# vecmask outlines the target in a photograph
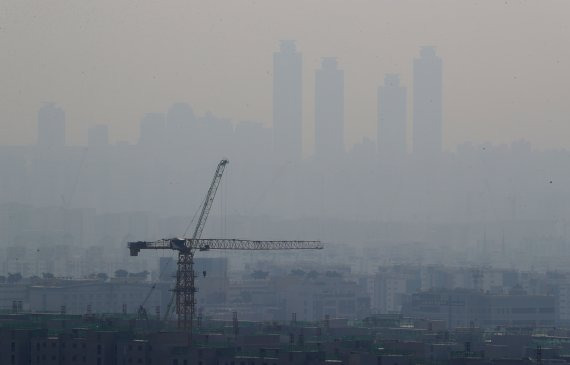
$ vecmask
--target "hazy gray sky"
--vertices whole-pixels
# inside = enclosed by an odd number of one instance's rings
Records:
[[[279,39],[295,39],[304,56],[305,148],[312,150],[314,74],[322,56],[337,56],[345,71],[346,95],[346,144],[350,145],[364,136],[376,139],[376,89],[386,73],[402,73],[402,83],[411,88],[412,61],[422,45],[435,45],[444,62],[444,144],[449,149],[466,140],[504,142],[525,137],[539,147],[570,147],[570,40],[570,1],[486,1],[324,0],[250,1],[240,0],[178,1],[56,0],[50,1],[0,0],[0,143],[28,143],[36,141],[36,111],[43,102],[54,101],[66,108],[68,124],[68,140],[72,143],[85,143],[88,125],[108,122],[113,139],[138,139],[138,123],[144,112],[163,111],[174,101],[188,101],[199,114],[209,110],[223,117],[271,122],[272,53],[277,49]]]

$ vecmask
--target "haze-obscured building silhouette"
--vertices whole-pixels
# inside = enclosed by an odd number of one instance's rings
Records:
[[[147,146],[160,144],[163,140],[165,129],[165,115],[162,113],[146,113],[140,123],[140,130],[139,145]]]
[[[88,147],[93,148],[100,148],[109,146],[108,135],[108,126],[106,125],[101,124],[90,127],[88,131]]]
[[[405,156],[406,152],[407,103],[407,92],[406,88],[400,85],[400,79],[398,74],[389,74],[385,76],[384,84],[378,90],[378,149],[381,157],[386,160],[391,160],[400,159]]]
[[[234,140],[234,127],[229,119],[214,115],[212,112],[208,111],[198,119],[199,129],[200,129],[199,140],[195,143],[203,150],[209,149],[211,151],[223,156],[230,156],[232,152],[232,147]],[[210,141],[215,141],[214,145]]]
[[[302,155],[302,57],[301,53],[297,51],[294,41],[288,40],[280,42],[280,51],[274,53],[273,64],[273,117],[274,139],[274,147],[276,155],[279,159],[290,161],[295,161],[300,159]]]
[[[191,138],[196,139],[197,119],[191,106],[185,103],[174,103],[168,110],[166,116],[166,131],[169,144],[175,143],[183,145],[188,144]]]
[[[420,156],[429,157],[441,152],[442,148],[442,60],[436,55],[435,48],[431,47],[422,47],[419,58],[414,59],[413,70],[413,149],[415,154]]]
[[[322,59],[321,68],[315,71],[315,155],[320,161],[338,159],[344,152],[344,71],[338,68],[336,58],[330,57],[326,57]]]
[[[261,162],[266,160],[267,156],[271,156],[272,146],[272,132],[271,128],[265,127],[262,123],[250,121],[240,121],[235,127],[233,140],[234,139],[236,147],[234,151],[237,159],[250,162],[255,161]]]
[[[38,145],[44,147],[60,147],[65,146],[66,129],[66,118],[64,110],[53,103],[48,103],[41,107],[38,112]]]

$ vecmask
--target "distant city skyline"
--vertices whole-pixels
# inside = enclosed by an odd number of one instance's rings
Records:
[[[36,109],[45,102],[54,101],[67,111],[67,144],[85,145],[88,127],[108,123],[112,142],[121,141],[136,142],[138,124],[144,113],[168,109],[173,102],[187,102],[198,116],[210,111],[224,119],[258,121],[269,127],[272,117],[272,54],[280,39],[295,39],[304,56],[303,111],[303,147],[306,156],[312,154],[314,139],[313,70],[320,68],[321,56],[336,55],[345,73],[345,116],[351,126],[344,131],[347,150],[366,137],[376,136],[377,113],[375,92],[387,73],[398,73],[411,93],[412,83],[412,60],[422,45],[435,45],[439,56],[445,60],[444,90],[445,106],[444,150],[452,150],[464,141],[500,143],[526,138],[539,148],[570,148],[569,100],[565,85],[569,84],[570,50],[566,47],[568,2],[558,2],[545,6],[538,3],[512,2],[465,3],[436,0],[425,3],[389,2],[371,2],[357,6],[344,2],[317,1],[270,4],[237,0],[229,4],[189,4],[181,2],[168,7],[152,2],[125,4],[104,0],[82,7],[55,0],[48,7],[19,2],[5,3],[0,14],[3,61],[0,73],[3,87],[0,93],[0,144],[31,144],[36,142]],[[412,98],[409,94],[408,113],[411,118]],[[356,21],[345,22],[346,16]]]
[[[314,98],[315,102],[314,129],[314,151],[312,155],[303,154],[302,142],[303,138],[302,118],[303,112],[302,94],[303,72],[302,54],[297,48],[294,40],[280,41],[279,51],[274,53],[273,116],[273,152],[278,161],[298,162],[304,157],[313,156],[321,162],[336,162],[345,154],[345,128],[351,125],[345,125],[345,85],[344,70],[339,69],[337,57],[322,57],[321,66],[315,71]],[[161,146],[177,144],[183,145],[199,144],[207,134],[214,138],[234,133],[230,120],[219,119],[209,112],[200,118],[195,116],[192,106],[186,103],[175,102],[164,112],[148,112],[143,115],[139,125],[137,145],[157,148]],[[442,76],[441,59],[435,55],[434,47],[422,47],[420,59],[414,59],[414,111],[413,115],[414,147],[418,144],[422,155],[442,151],[442,108],[443,104],[441,82]],[[378,152],[384,160],[400,161],[407,153],[407,88],[400,85],[400,76],[396,74],[386,74],[383,85],[379,87],[377,97],[378,119],[376,144]],[[65,111],[54,103],[47,103],[38,110],[38,146],[65,146]],[[98,124],[87,130],[87,145],[96,147],[109,145],[108,125]],[[207,123],[202,126],[199,121]]]
[[[273,125],[268,125],[262,121],[253,123],[273,131],[272,143],[275,151],[281,150],[280,154],[286,156],[285,160],[297,161],[319,155],[319,142],[324,154],[339,155],[370,141],[374,142],[379,155],[392,155],[395,159],[417,150],[420,157],[443,151],[445,130],[448,125],[444,121],[443,111],[444,107],[442,59],[436,54],[436,47],[428,46],[420,47],[419,57],[412,59],[413,81],[409,88],[400,85],[401,75],[386,73],[382,84],[378,87],[376,103],[377,113],[376,137],[366,136],[363,141],[346,146],[345,130],[351,127],[352,120],[344,121],[345,82],[344,70],[338,68],[337,57],[322,57],[320,67],[315,72],[314,96],[315,106],[314,118],[303,120],[304,108],[301,84],[305,83],[303,69],[302,54],[297,48],[294,40],[280,41],[280,50],[274,53],[276,71],[273,88],[275,107]],[[174,102],[164,112],[146,112],[140,118],[135,140],[121,141],[113,134],[113,122],[92,124],[85,133],[87,146],[106,146],[115,142],[154,145],[178,143],[185,144],[201,138],[193,105],[183,102]],[[55,102],[45,103],[38,110],[36,143],[40,145],[71,145],[66,138],[69,128],[64,108]],[[247,120],[240,121],[215,117],[213,113],[205,112],[202,121],[223,121],[226,132],[251,122]],[[314,125],[314,146],[305,151],[301,142],[307,138],[306,129],[300,126],[308,123]],[[451,150],[473,141],[466,140],[452,146]],[[407,103],[410,96],[414,104]]]
[[[314,98],[315,102],[314,129],[314,154],[303,153],[303,98],[302,94],[303,74],[302,54],[296,47],[295,40],[282,40],[279,45],[279,51],[274,53],[273,116],[273,153],[277,161],[295,163],[306,157],[313,156],[322,162],[336,162],[346,153],[344,129],[351,126],[345,124],[345,84],[344,71],[339,69],[337,57],[323,57],[320,68],[315,71]],[[414,77],[413,94],[413,149],[420,155],[431,156],[442,151],[443,116],[442,73],[441,59],[436,55],[434,47],[422,47],[419,58],[413,60]],[[201,117],[196,117],[190,104],[177,102],[172,104],[166,112],[147,112],[140,118],[137,145],[157,148],[161,146],[177,144],[188,145],[203,143],[204,137],[223,138],[234,132],[230,120],[219,119],[210,112]],[[379,87],[377,97],[378,118],[376,144],[377,151],[384,160],[400,161],[407,153],[407,88],[400,86],[400,76],[396,74],[386,74],[383,85]],[[38,110],[38,146],[64,146],[66,130],[65,111],[54,103],[47,103]],[[101,147],[109,144],[108,125],[98,124],[87,130],[87,146]],[[206,123],[200,126],[199,120]]]

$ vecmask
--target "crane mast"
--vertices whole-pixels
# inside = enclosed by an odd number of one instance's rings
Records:
[[[213,203],[215,196],[226,166],[230,162],[226,159],[222,159],[219,163],[205,198],[192,238],[173,238],[154,241],[143,241],[129,242],[128,246],[131,256],[138,256],[140,250],[173,250],[178,251],[178,257],[176,279],[174,291],[176,302],[176,311],[178,315],[178,328],[189,331],[189,338],[192,339],[193,323],[196,311],[196,301],[195,296],[197,289],[195,285],[194,258],[195,251],[224,250],[274,250],[323,249],[321,241],[267,241],[232,239],[201,239],[201,235]]]
[[[195,295],[197,290],[195,284],[195,277],[193,256],[194,256],[195,249],[191,247],[186,250],[179,250],[177,265],[176,284],[174,289],[176,300],[176,309],[178,316],[178,327],[184,329],[188,329],[191,337],[196,303]],[[192,237],[194,239],[200,238],[213,203],[215,196],[226,166],[230,162],[226,159],[222,159],[218,164],[213,178],[205,198],[203,206]]]

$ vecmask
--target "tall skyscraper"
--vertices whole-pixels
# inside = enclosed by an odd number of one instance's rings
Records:
[[[322,59],[321,69],[315,71],[315,154],[316,158],[322,161],[335,159],[340,157],[344,151],[344,71],[339,69],[338,70],[336,58],[327,57]]]
[[[423,47],[420,52],[420,57],[414,60],[413,71],[413,146],[414,154],[422,156],[433,156],[438,154],[442,149],[442,60],[437,56],[433,47]]]
[[[48,103],[41,107],[38,112],[38,138],[37,142],[39,146],[48,147],[61,147],[65,146],[66,128],[66,118],[64,110],[52,103]]]
[[[295,42],[289,40],[280,42],[280,51],[275,53],[273,59],[273,114],[274,148],[276,154],[279,159],[290,161],[296,161],[301,159],[302,153],[302,55],[296,49]]]
[[[103,148],[108,146],[108,125],[99,124],[89,128],[88,133],[88,147],[93,148]]]
[[[385,76],[384,84],[378,90],[378,150],[381,157],[385,160],[393,160],[400,159],[405,156],[406,152],[407,101],[407,92],[406,88],[400,85],[400,79],[398,74],[389,74]]]

